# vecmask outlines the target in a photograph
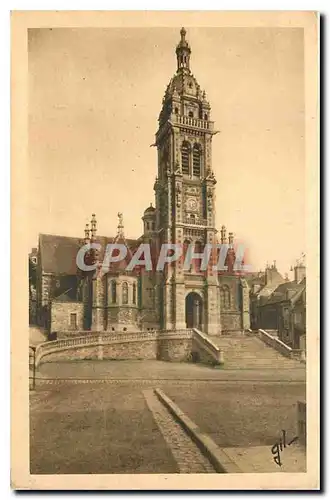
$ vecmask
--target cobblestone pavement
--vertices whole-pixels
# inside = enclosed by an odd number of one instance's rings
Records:
[[[175,380],[186,381],[196,380],[200,381],[225,380],[232,380],[241,381],[245,380],[256,381],[269,381],[273,382],[278,381],[288,382],[305,380],[305,366],[303,365],[293,369],[276,369],[276,366],[271,369],[247,369],[223,370],[220,368],[213,368],[199,364],[158,361],[149,360],[139,361],[94,361],[87,360],[83,361],[69,362],[47,363],[40,365],[37,375],[38,378],[62,379],[68,379],[72,378],[76,379],[127,380],[140,380],[141,384],[146,380],[153,380],[156,382],[163,380]]]
[[[144,380],[64,380],[58,379],[38,381],[35,391],[30,391],[31,455],[33,473],[84,473],[135,472],[146,473],[195,472],[194,466],[204,467],[196,457],[200,450],[191,447],[190,439],[175,424],[159,405],[150,395],[152,388],[159,387],[221,448],[236,447],[267,446],[270,450],[282,429],[294,435],[297,418],[297,400],[305,397],[305,383],[296,381],[288,383],[264,381],[186,380],[175,379],[156,381],[152,378]]]
[[[174,458],[179,468],[180,473],[215,473],[214,468],[203,454],[178,423],[177,423],[169,412],[159,400],[151,389],[143,391],[147,404],[165,440],[170,448]]]
[[[197,387],[220,386],[227,386],[230,384],[249,385],[252,383],[257,383],[261,385],[276,385],[283,386],[283,381],[259,380],[248,379],[242,380],[238,379],[228,380],[218,380],[208,379],[204,380],[196,379],[187,380],[161,379],[138,379],[134,380],[128,379],[65,379],[55,379],[36,378],[36,387],[69,385],[100,384],[124,386],[155,386],[155,384],[163,386],[164,385],[189,387],[193,386]],[[288,384],[293,385],[301,385],[302,382],[298,381],[287,381]]]

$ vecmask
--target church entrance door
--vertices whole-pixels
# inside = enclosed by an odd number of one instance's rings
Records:
[[[203,307],[203,302],[201,297],[195,292],[190,292],[186,297],[185,306],[186,328],[195,328],[202,329]]]

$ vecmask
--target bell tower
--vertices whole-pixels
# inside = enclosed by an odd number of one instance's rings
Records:
[[[158,153],[158,173],[155,184],[156,212],[156,227],[159,237],[159,243],[177,243],[183,245],[193,244],[201,250],[206,243],[216,244],[215,213],[215,186],[216,182],[212,168],[212,138],[215,133],[214,124],[210,117],[211,109],[205,93],[200,87],[190,68],[191,49],[186,38],[186,31],[183,27],[180,32],[180,40],[176,48],[177,64],[177,71],[168,84],[162,103],[155,143]],[[163,328],[170,329],[186,328],[186,297],[188,290],[187,281],[200,287],[200,292],[203,298],[203,329],[209,333],[218,332],[220,319],[217,319],[217,295],[218,281],[211,271],[212,261],[209,267],[202,275],[193,268],[188,272],[183,269],[182,259],[167,267],[165,275],[158,278],[164,282],[160,283],[164,295],[161,301],[164,305],[163,316]]]

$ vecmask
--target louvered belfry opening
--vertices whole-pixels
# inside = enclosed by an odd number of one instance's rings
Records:
[[[182,167],[182,171],[183,175],[189,175],[189,162],[190,146],[188,142],[186,141],[184,141],[182,145],[181,152]]]
[[[199,145],[195,144],[193,150],[193,176],[196,177],[200,177],[201,173],[201,151]]]

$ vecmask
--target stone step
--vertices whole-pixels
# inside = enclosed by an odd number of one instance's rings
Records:
[[[256,368],[281,369],[297,368],[301,366],[298,360],[288,358],[273,348],[264,343],[261,339],[256,336],[242,336],[241,337],[237,336],[210,336],[211,340],[221,349],[224,350],[225,368],[235,368],[240,369],[258,367]]]

